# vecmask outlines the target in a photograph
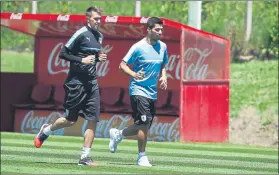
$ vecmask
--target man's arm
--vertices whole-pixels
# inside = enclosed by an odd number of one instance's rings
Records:
[[[142,80],[144,78],[144,74],[142,70],[138,72],[135,72],[131,70],[125,61],[122,61],[119,66],[119,69],[127,75],[132,77],[138,80]]]
[[[161,75],[162,77],[166,77],[167,79],[167,74],[165,65],[163,65],[162,68]]]
[[[130,69],[128,65],[130,65],[134,63],[137,58],[136,45],[134,45],[129,49],[128,53],[125,56],[121,62],[119,66],[119,69],[127,75],[132,77],[138,80],[139,80],[143,79],[144,75],[144,73],[141,69],[139,72],[135,72]]]
[[[168,62],[168,56],[167,47],[164,53],[164,55],[163,62],[161,68],[161,76],[167,78],[166,65]]]
[[[160,81],[161,81],[160,87],[165,90],[167,89],[167,78],[166,65],[168,62],[168,56],[167,49],[166,49],[164,54],[163,63],[161,69],[161,76],[159,80]]]
[[[82,58],[76,56],[71,54],[69,50],[69,49],[64,46],[61,51],[59,55],[59,58],[61,58],[68,61],[79,62],[81,63],[82,62]]]
[[[136,73],[129,68],[129,67],[125,61],[122,61],[119,66],[119,69],[124,73],[129,76],[135,77],[135,75]]]
[[[160,88],[166,90],[167,88],[167,75],[165,65],[162,66],[161,76],[159,80],[160,81],[161,81],[160,87],[162,87]]]
[[[90,55],[84,58],[81,58],[76,56],[72,54],[71,53],[68,49],[64,46],[59,55],[59,58],[72,62],[77,62],[85,64],[91,64],[95,63],[95,57],[94,55]]]
[[[95,55],[90,55],[84,58],[79,57],[72,54],[79,46],[82,41],[83,38],[85,38],[81,36],[79,32],[76,32],[65,45],[62,49],[59,55],[59,58],[72,62],[76,62],[86,64],[94,64],[96,60],[95,59]]]

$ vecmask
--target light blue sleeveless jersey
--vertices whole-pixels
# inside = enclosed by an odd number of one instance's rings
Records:
[[[129,88],[130,96],[134,95],[138,95],[146,97],[152,99],[157,99],[157,87],[159,78],[160,78],[162,67],[163,66],[168,63],[168,57],[167,48],[166,44],[161,41],[157,41],[157,43],[153,46],[147,43],[145,38],[144,38],[132,46],[126,55],[123,59],[127,64],[133,66],[133,72],[137,72],[143,69],[144,73],[144,79],[138,80],[131,78]]]

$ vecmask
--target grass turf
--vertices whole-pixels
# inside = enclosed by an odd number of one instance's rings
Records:
[[[120,144],[116,153],[109,153],[108,148],[109,139],[96,138],[92,149],[91,154],[95,162],[101,165],[97,167],[78,166],[77,163],[81,149],[83,137],[57,136],[51,136],[40,149],[33,147],[33,139],[34,135],[2,132],[1,135],[1,174],[11,173],[22,174],[82,174],[116,174],[134,173],[153,174],[195,174],[199,173],[230,174],[273,174],[278,173],[278,149],[264,147],[214,143],[190,143],[168,142],[148,142],[147,151],[148,156],[154,166],[150,168],[136,166],[135,164],[137,157],[137,141],[133,140],[123,140]]]

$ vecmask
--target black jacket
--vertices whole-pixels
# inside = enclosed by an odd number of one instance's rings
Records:
[[[98,31],[87,26],[84,26],[73,34],[73,35],[62,49],[59,55],[60,58],[65,60],[70,61],[70,67],[68,75],[66,82],[81,83],[84,81],[88,81],[97,79],[96,70],[96,63],[99,61],[98,58],[98,53],[100,52],[101,46],[103,39],[103,35]],[[96,60],[95,64],[87,64],[87,65],[82,63],[82,58],[84,58],[88,56],[89,55],[95,55]]]

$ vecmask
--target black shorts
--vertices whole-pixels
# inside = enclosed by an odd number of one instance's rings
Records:
[[[86,119],[87,120],[99,121],[100,109],[100,96],[99,91],[98,84],[91,84],[89,83],[85,85],[83,84],[66,83],[64,84],[65,94],[65,102],[63,106],[66,112],[66,116],[67,120],[72,121],[77,121],[78,117],[80,116]]]
[[[135,124],[152,124],[153,119],[156,113],[156,109],[155,104],[156,106],[156,101],[155,99],[151,99],[143,96],[136,95],[132,95],[131,97],[130,95],[131,104],[133,112],[132,116]]]

